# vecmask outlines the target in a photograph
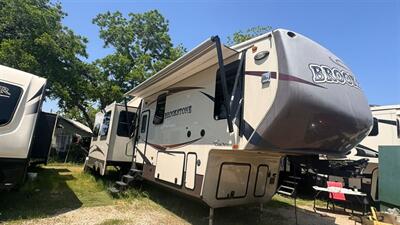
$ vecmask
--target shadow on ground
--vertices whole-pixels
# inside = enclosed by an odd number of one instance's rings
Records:
[[[28,181],[21,187],[17,190],[5,192],[0,192],[0,222],[3,221],[44,217],[55,215],[69,211],[81,207],[82,203],[75,194],[69,187],[66,182],[75,179],[72,175],[67,173],[71,172],[67,169],[59,168],[42,168],[38,167],[33,169],[38,175],[37,179],[33,181]]]
[[[259,205],[248,205],[215,209],[214,216],[215,214],[214,224],[223,225],[227,224],[231,225],[240,224],[267,224],[272,225],[277,224],[281,225],[290,224],[290,225],[295,224],[295,211],[293,205],[277,200],[272,200],[264,205],[264,209],[261,213]],[[178,194],[148,183],[145,183],[139,188],[146,193],[150,199],[189,223],[196,225],[208,224],[209,209],[206,205]],[[327,216],[322,217],[311,210],[297,208],[298,220],[298,224],[322,224],[330,225],[335,224],[335,218]]]

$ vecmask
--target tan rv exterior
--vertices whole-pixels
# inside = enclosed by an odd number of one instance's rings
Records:
[[[269,201],[277,189],[279,170],[282,157],[288,154],[314,155],[319,154],[345,154],[367,135],[373,122],[367,102],[354,76],[348,68],[332,53],[305,37],[290,31],[279,29],[230,48],[219,44],[219,39],[210,38],[182,57],[127,93],[141,101],[138,114],[137,143],[133,157],[133,168],[142,170],[142,177],[147,180],[202,201],[213,208],[253,203],[263,203]],[[346,138],[342,137],[341,133],[346,133]]]

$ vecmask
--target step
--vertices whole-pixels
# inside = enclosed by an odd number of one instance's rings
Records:
[[[136,169],[130,169],[130,171],[129,171],[131,175],[136,174],[141,174],[144,172],[142,170]]]
[[[125,181],[123,182],[128,183],[136,179],[135,178],[135,177],[128,174],[127,175],[123,175],[122,177],[122,181]]]
[[[285,189],[292,190],[292,191],[296,189],[294,188],[289,186],[281,185],[281,187],[280,185],[278,189],[282,189],[281,188]]]
[[[128,185],[128,184],[122,181],[117,181],[116,184],[117,185],[121,187],[127,187]]]
[[[283,183],[292,184],[294,185],[298,185],[298,182],[291,181],[287,180],[284,180]]]
[[[293,176],[287,176],[292,179],[301,180],[303,178],[299,177]]]
[[[117,194],[120,193],[120,190],[115,187],[110,187],[109,186],[108,191],[113,194]]]
[[[292,196],[293,193],[286,192],[284,191],[278,190],[277,193],[289,196]]]

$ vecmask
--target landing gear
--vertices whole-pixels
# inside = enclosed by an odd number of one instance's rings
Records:
[[[214,215],[214,208],[210,208],[209,211],[209,225],[213,225]]]

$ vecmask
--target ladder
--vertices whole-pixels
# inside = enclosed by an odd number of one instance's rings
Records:
[[[295,217],[295,223],[296,225],[298,224],[297,217],[297,206],[296,202],[297,196],[297,189],[298,185],[301,180],[301,178],[296,176],[288,176],[288,177],[284,179],[279,187],[278,186],[277,193],[279,194],[290,197],[294,199]]]

